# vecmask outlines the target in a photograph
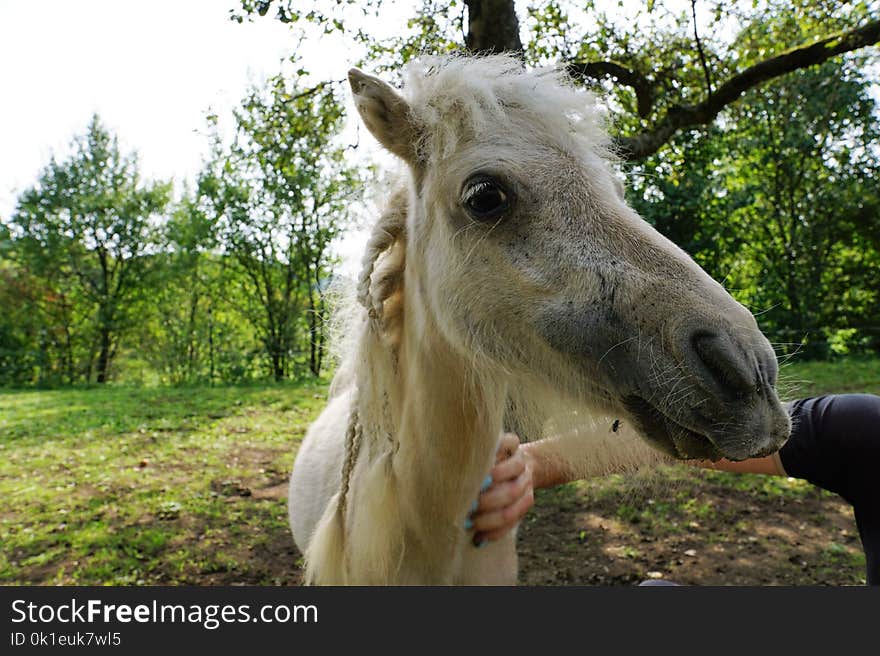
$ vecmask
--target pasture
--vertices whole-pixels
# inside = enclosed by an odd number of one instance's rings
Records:
[[[4,584],[189,584],[299,584],[301,560],[287,527],[286,486],[297,445],[323,405],[327,384],[310,382],[273,385],[171,388],[109,386],[49,391],[0,391],[0,582]],[[706,471],[677,466],[577,483],[538,492],[536,504],[519,532],[520,582],[526,585],[629,585],[652,576],[695,584],[807,584],[856,585],[863,582],[864,563],[850,507],[835,496],[800,481]],[[784,399],[829,392],[862,391],[880,393],[880,360],[851,360],[830,363],[794,363],[783,367],[780,385]]]

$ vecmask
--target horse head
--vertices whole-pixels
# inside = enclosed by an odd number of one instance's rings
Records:
[[[405,230],[408,285],[414,285],[424,311],[451,347],[510,378],[540,378],[546,385],[590,407],[630,419],[650,444],[677,458],[741,459],[772,453],[786,441],[791,426],[775,390],[777,371],[776,355],[751,314],[679,248],[637,215],[625,202],[609,150],[601,109],[592,93],[571,86],[559,71],[525,71],[519,61],[505,55],[479,58],[457,58],[409,67],[406,97],[381,80],[353,68],[348,76],[362,121],[379,142],[406,163],[411,175]]]

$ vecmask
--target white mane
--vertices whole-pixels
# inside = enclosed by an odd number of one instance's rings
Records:
[[[606,120],[607,115],[594,94],[575,85],[560,67],[548,67],[526,70],[520,60],[510,55],[495,55],[483,57],[448,56],[408,62],[404,70],[403,94],[410,104],[414,118],[425,130],[418,151],[428,165],[435,164],[457,150],[461,141],[486,131],[489,126],[504,125],[516,133],[530,132],[544,142],[557,144],[568,152],[581,153],[587,150],[604,157],[610,157]],[[459,121],[450,121],[451,116],[459,117]]]

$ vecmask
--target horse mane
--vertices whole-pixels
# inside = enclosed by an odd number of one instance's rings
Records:
[[[341,391],[349,387],[354,382],[357,353],[364,347],[362,337],[365,330],[381,338],[381,342],[395,351],[400,337],[403,312],[402,284],[406,261],[407,189],[401,182],[391,187],[393,191],[370,229],[361,261],[360,270],[355,280],[347,277],[334,278],[327,292],[329,315],[327,330],[327,346],[330,359],[336,366],[328,397],[333,398]]]
[[[366,310],[368,319],[377,333],[386,335],[392,347],[396,345],[396,338],[399,334],[403,308],[402,285],[406,261],[406,225],[408,213],[407,190],[402,186],[393,193],[385,209],[373,227],[367,242],[357,283],[357,298],[360,305]]]
[[[348,553],[345,523],[350,482],[366,437],[368,444],[364,451],[371,453],[375,435],[364,435],[364,422],[375,424],[376,416],[385,410],[374,407],[369,394],[360,395],[358,370],[366,353],[387,352],[390,365],[369,372],[378,385],[390,385],[396,364],[397,347],[402,330],[403,304],[402,285],[406,259],[406,223],[408,212],[408,190],[402,186],[394,191],[370,232],[355,287],[337,293],[333,310],[332,347],[338,352],[339,364],[330,387],[329,398],[348,392],[354,395],[345,438],[341,488],[331,500],[307,550],[305,579],[307,583],[349,583],[349,570],[352,563],[369,563],[372,569],[384,572],[382,578],[390,581],[396,567],[397,535],[381,536],[381,526],[354,526],[356,534],[368,536],[364,553]],[[373,506],[373,516],[387,516],[393,507],[391,479],[387,467],[390,463],[390,453],[386,453],[368,466],[363,487],[369,490],[363,497]]]

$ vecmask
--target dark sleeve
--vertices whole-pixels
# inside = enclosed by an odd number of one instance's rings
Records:
[[[840,394],[797,400],[788,405],[792,423],[792,434],[779,453],[783,467],[789,476],[804,479],[818,486],[839,494],[852,504],[880,495],[880,484],[874,483],[880,467],[880,397],[868,394]]]
[[[839,494],[853,506],[857,525],[866,555],[869,584],[880,584],[880,397],[868,394],[840,394],[797,400],[788,405],[792,423],[792,434],[779,453],[782,465],[789,476],[804,479],[822,488]]]

